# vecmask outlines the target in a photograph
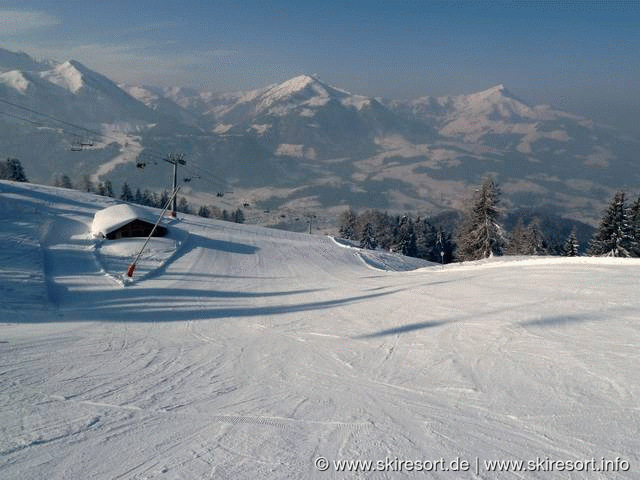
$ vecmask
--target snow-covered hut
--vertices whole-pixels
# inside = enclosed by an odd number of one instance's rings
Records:
[[[119,204],[97,211],[94,216],[91,232],[93,236],[100,238],[115,239],[130,237],[145,237],[150,234],[157,220],[157,214],[147,209],[139,208],[126,204]],[[161,222],[156,229],[153,236],[165,236],[167,232],[167,228]]]

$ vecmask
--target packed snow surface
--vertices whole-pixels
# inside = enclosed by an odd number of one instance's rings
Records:
[[[139,479],[516,478],[617,479],[640,478],[640,298],[640,261],[592,258],[504,258],[445,266],[406,261],[394,263],[389,254],[366,253],[324,237],[296,234],[185,216],[171,224],[169,238],[152,240],[145,273],[129,283],[121,281],[127,257],[136,247],[128,243],[98,242],[89,235],[93,215],[109,200],[67,190],[0,181],[0,479]],[[485,461],[560,462],[617,462],[629,471],[540,471],[489,473]],[[453,461],[469,461],[468,472],[394,470],[391,461]],[[376,472],[337,472],[333,462],[344,460],[381,461]]]

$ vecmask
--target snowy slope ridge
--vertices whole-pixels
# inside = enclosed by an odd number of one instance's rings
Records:
[[[359,259],[357,249],[342,247],[330,239],[185,216],[168,225],[182,243],[173,253],[167,244],[154,243],[154,272],[123,288],[96,257],[97,242],[88,235],[93,214],[111,201],[79,192],[1,181],[0,186],[0,453],[0,477],[27,479],[134,479],[189,478],[250,479],[403,478],[508,479],[515,478],[619,479],[640,478],[640,368],[640,302],[637,295],[640,261],[599,259],[498,259],[478,264],[431,266],[403,272],[372,270]],[[345,460],[412,461],[470,461],[470,471],[338,473],[331,462]],[[485,461],[538,460],[584,463],[581,471],[488,472]],[[602,459],[629,466],[629,471],[584,472],[585,461],[600,469]],[[127,251],[126,245],[102,242],[106,256]],[[330,460],[328,472],[317,469],[319,456]]]

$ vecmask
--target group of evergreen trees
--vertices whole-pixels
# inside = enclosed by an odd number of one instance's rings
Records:
[[[122,187],[119,199],[128,202],[158,208],[164,208],[170,198],[169,192],[165,189],[159,194],[148,189],[142,191],[137,187],[135,193],[126,181]],[[65,188],[73,189],[110,197],[115,197],[114,190],[112,184],[109,180],[95,184],[88,175],[84,176],[79,185],[74,185],[68,175],[65,174],[57,176],[54,180],[54,186]],[[240,208],[234,211],[221,210],[214,206],[201,206],[197,211],[197,215],[208,218],[214,218],[239,223],[244,223],[245,218],[244,213]],[[195,210],[184,197],[180,197],[176,206],[177,211],[188,214],[193,214]]]
[[[7,158],[5,162],[0,162],[0,179],[4,180],[8,180],[20,182],[28,182],[28,181],[21,163],[18,159],[12,158]]]
[[[234,211],[227,211],[226,209],[222,209],[222,210],[217,207],[212,205],[213,206],[201,206],[197,212],[197,216],[198,215],[205,218],[212,218],[239,223],[244,223],[245,217],[243,210],[239,208]]]
[[[498,255],[536,255],[561,254],[567,256],[578,256],[580,251],[575,228],[564,242],[550,247],[541,230],[539,220],[535,218],[526,225],[520,219],[510,233],[501,225],[500,190],[494,179],[489,176],[475,192],[465,210],[463,219],[455,230],[453,237],[441,229],[436,229],[428,220],[419,218],[415,220],[408,216],[394,217],[376,210],[369,210],[360,215],[351,210],[344,212],[339,218],[339,232],[341,237],[359,241],[362,248],[373,249],[378,247],[433,261],[440,261],[442,252],[445,263],[456,259],[460,261],[478,260]],[[625,205],[625,192],[617,192],[606,211],[599,227],[590,244],[587,254],[595,256],[640,257],[640,197],[630,206]]]
[[[134,195],[131,189],[126,182],[123,185],[120,199],[130,202],[158,208],[164,208],[170,197],[169,192],[165,190],[159,195],[155,192],[150,192],[148,189],[141,192],[139,187]],[[239,223],[244,223],[245,219],[244,212],[239,208],[231,213],[226,210],[222,210],[214,206],[200,206],[196,214],[205,218],[212,218]],[[177,211],[188,214],[194,214],[196,212],[184,197],[180,197],[176,206]]]
[[[527,255],[541,255],[551,253],[538,227],[538,223],[535,219],[525,228],[520,221],[508,236],[499,223],[499,200],[500,192],[493,178],[488,178],[476,193],[456,234],[457,248],[456,255],[459,260],[474,260],[502,254]],[[614,196],[602,219],[601,223],[590,244],[587,254],[595,256],[640,257],[640,196],[629,208],[625,203],[625,194],[619,190]],[[562,253],[567,256],[575,256],[579,254],[579,246],[574,229],[566,240]]]
[[[392,216],[377,210],[368,210],[359,215],[351,210],[342,213],[339,219],[339,231],[342,238],[358,241],[362,248],[372,249],[381,248],[401,253],[405,255],[424,259],[435,262],[450,263],[453,258],[453,244],[451,240],[451,235],[441,228],[437,228],[426,219],[419,217],[415,219],[407,215],[399,216]]]

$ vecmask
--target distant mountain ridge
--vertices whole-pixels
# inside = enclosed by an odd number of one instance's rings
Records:
[[[192,194],[215,202],[215,190],[234,190],[236,198],[230,202],[251,204],[256,221],[275,222],[274,218],[261,217],[262,211],[318,211],[330,217],[348,206],[431,213],[460,207],[461,201],[486,173],[496,175],[503,189],[506,205],[527,208],[542,208],[580,219],[592,220],[599,217],[601,207],[614,188],[638,189],[640,174],[636,165],[640,144],[586,118],[543,106],[529,105],[500,84],[472,94],[437,97],[428,96],[405,101],[366,97],[328,84],[315,75],[300,75],[283,82],[248,91],[219,93],[179,87],[120,85],[77,62],[35,61],[27,55],[0,49],[0,129],[4,147],[0,154],[21,158],[32,179],[47,182],[60,173],[108,178],[117,186],[125,180],[144,188],[166,187],[167,169],[136,170],[136,161],[147,157],[158,163],[161,152],[184,151],[190,165],[198,165],[203,179],[192,184]],[[69,146],[96,131],[93,147],[71,155]],[[206,174],[219,180],[217,184],[205,180]]]

